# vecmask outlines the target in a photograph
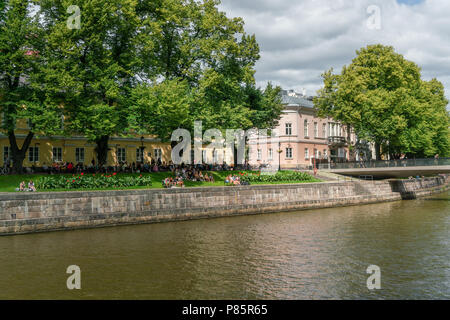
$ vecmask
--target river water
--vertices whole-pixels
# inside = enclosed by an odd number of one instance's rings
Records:
[[[131,226],[0,237],[0,299],[450,299],[450,192],[430,198],[360,206],[263,215]],[[81,268],[81,290],[68,290],[66,268],[75,264]],[[374,264],[381,269],[381,289],[372,291],[367,288],[367,267]]]

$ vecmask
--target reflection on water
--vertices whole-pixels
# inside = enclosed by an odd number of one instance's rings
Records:
[[[450,242],[449,237],[450,215],[450,192],[434,198],[352,207],[274,214],[182,222],[0,237],[0,299],[80,299],[317,299],[450,299]],[[371,292],[366,287],[368,265],[380,266],[382,274],[382,290]],[[69,291],[66,287],[66,267],[77,264],[81,269],[81,290]]]

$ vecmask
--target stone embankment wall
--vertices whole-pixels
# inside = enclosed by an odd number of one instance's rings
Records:
[[[354,205],[415,198],[442,192],[449,189],[450,176],[413,180],[363,181],[261,186],[144,190],[80,192],[30,193],[0,193],[0,235],[16,234],[71,229],[182,220],[250,214],[255,214]]]

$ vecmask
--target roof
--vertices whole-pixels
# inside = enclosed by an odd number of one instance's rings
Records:
[[[305,97],[291,96],[282,94],[282,103],[286,105],[292,105],[309,108],[314,108],[314,106],[313,102]]]

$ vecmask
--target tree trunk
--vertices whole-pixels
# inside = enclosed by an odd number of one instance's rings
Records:
[[[377,142],[375,144],[376,160],[382,160],[381,157],[381,144]]]
[[[97,155],[97,159],[99,167],[100,168],[107,163],[107,154],[110,149],[108,147],[109,136],[102,136],[95,141],[97,146],[96,146],[95,150]]]
[[[21,149],[19,149],[14,131],[10,131],[8,134],[8,138],[10,143],[11,151],[11,155],[13,163],[13,173],[18,174],[23,174],[23,162],[25,158],[26,153],[29,147],[34,136],[34,132],[29,132],[24,141]]]

